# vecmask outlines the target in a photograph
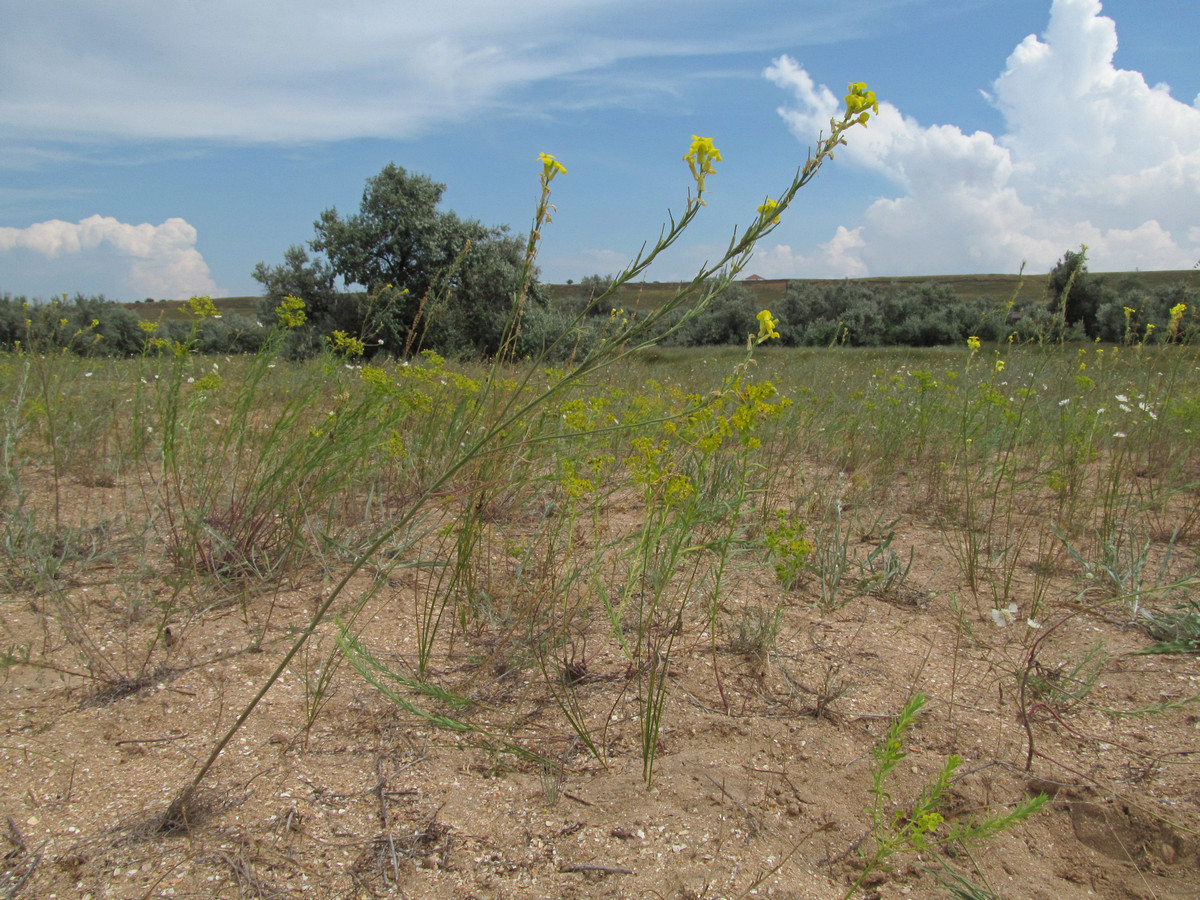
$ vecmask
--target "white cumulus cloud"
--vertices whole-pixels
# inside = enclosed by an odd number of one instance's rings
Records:
[[[169,218],[160,225],[123,223],[112,217],[94,215],[74,224],[57,219],[36,223],[24,228],[0,227],[0,253],[25,250],[51,260],[67,255],[82,255],[113,270],[122,291],[138,297],[177,298],[217,292],[206,263],[196,247],[197,230],[182,218]]]
[[[954,125],[923,125],[886,102],[866,130],[856,128],[840,156],[889,180],[898,194],[876,200],[850,228],[844,227],[817,255],[817,262],[840,263],[842,275],[975,271],[1012,272],[1025,260],[1032,271],[1045,271],[1067,250],[1086,242],[1093,270],[1188,268],[1200,257],[1194,214],[1200,207],[1200,109],[1172,98],[1166,85],[1148,86],[1140,73],[1115,68],[1116,24],[1102,15],[1100,0],[1054,0],[1045,34],[1025,38],[1012,53],[990,96],[1005,120],[1004,134],[966,133]],[[809,144],[839,111],[842,101],[789,57],[780,58],[763,74],[791,94],[796,103],[779,111],[798,139]],[[791,250],[777,247],[765,254],[787,257]]]

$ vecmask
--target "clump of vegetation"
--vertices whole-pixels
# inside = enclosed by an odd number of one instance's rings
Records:
[[[870,875],[897,853],[904,851],[935,854],[981,841],[1016,826],[1043,808],[1050,798],[1044,793],[1022,800],[1009,811],[989,815],[981,819],[967,819],[948,823],[941,810],[948,790],[963,760],[958,755],[950,755],[935,777],[910,806],[893,808],[893,799],[887,784],[890,774],[906,756],[904,740],[926,702],[923,694],[915,694],[892,721],[883,739],[872,749],[871,838],[869,849],[859,850],[864,864],[860,875],[845,895],[844,900],[849,900]]]

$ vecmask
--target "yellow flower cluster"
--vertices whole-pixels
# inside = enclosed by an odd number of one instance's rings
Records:
[[[867,84],[860,82],[848,84],[848,92],[845,99],[847,109],[846,114],[847,119],[857,118],[858,123],[866,126],[872,111],[877,115],[879,114],[879,106],[874,92],[867,89]]]
[[[289,328],[294,328],[302,326],[306,320],[305,307],[304,301],[298,297],[289,295],[284,298],[276,309],[276,316],[283,325]]]
[[[433,408],[435,400],[446,402],[447,393],[457,402],[452,392],[456,391],[463,395],[474,395],[479,393],[483,387],[479,381],[446,367],[444,358],[430,350],[422,351],[423,362],[413,362],[405,361],[394,368],[394,376],[379,365],[365,365],[358,375],[376,394],[386,397],[400,407],[415,411],[426,411]]]
[[[722,160],[720,150],[715,147],[711,138],[693,135],[689,151],[683,158],[688,164],[693,177],[697,184],[697,191],[700,195],[705,189],[705,182],[706,176],[715,173],[714,163]]]
[[[206,296],[191,297],[187,302],[188,309],[196,319],[215,318],[219,317],[218,311],[210,297]]]
[[[573,458],[565,457],[560,460],[560,471],[559,481],[567,498],[572,501],[584,499],[598,488],[609,475],[616,458],[608,454],[600,454],[588,457],[582,466]]]
[[[543,172],[542,176],[544,183],[548,184],[558,173],[566,174],[567,170],[554,156],[544,153],[540,153],[538,159],[543,166]]]
[[[365,351],[365,344],[361,339],[348,335],[345,331],[335,330],[332,334],[332,343],[334,350],[345,358],[350,359],[362,356]]]
[[[695,491],[690,477],[677,471],[669,443],[666,439],[656,442],[648,437],[638,437],[631,442],[635,452],[624,461],[633,479],[642,489],[644,499],[649,504],[657,500],[667,506],[677,506],[689,499]]]
[[[684,442],[705,454],[714,454],[722,448],[727,438],[734,436],[744,449],[753,450],[762,445],[757,433],[759,424],[776,419],[792,402],[781,396],[775,386],[769,381],[747,384],[739,377],[728,382],[722,391],[710,396],[707,402],[697,395],[689,395],[688,402],[704,405],[686,418],[682,429],[677,429],[674,423],[668,423],[663,429],[672,434],[678,433]]]

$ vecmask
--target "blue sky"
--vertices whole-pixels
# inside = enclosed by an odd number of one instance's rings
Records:
[[[555,182],[556,218],[546,231],[539,262],[548,282],[617,271],[659,230],[669,210],[682,211],[691,181],[682,158],[693,134],[712,137],[723,154],[701,220],[648,277],[663,280],[690,277],[763,202],[784,189],[852,81],[866,81],[883,103],[880,116],[827,166],[760,247],[749,269],[768,277],[876,276],[1048,270],[1065,250],[1086,242],[1093,271],[1190,267],[1200,259],[1200,20],[1194,0],[1081,0],[860,0],[856,2],[660,0],[651,6],[631,0],[456,0],[344,0],[336,6],[311,0],[112,0],[0,0],[0,292],[44,298],[75,291],[124,299],[257,294],[256,262],[279,263],[288,245],[308,242],[321,210],[356,211],[365,180],[392,162],[447,184],[443,207],[487,223],[527,230],[537,196],[538,152],[553,153],[569,170]]]

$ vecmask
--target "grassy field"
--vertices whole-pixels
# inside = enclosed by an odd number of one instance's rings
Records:
[[[9,896],[154,896],[691,897],[1194,897],[1200,845],[1195,775],[1200,652],[1200,358],[1195,345],[905,350],[645,350],[621,357],[622,333],[611,334],[612,366],[459,366],[429,354],[400,365],[332,356],[296,365],[274,355],[214,359],[177,351],[125,361],[27,353],[0,358],[4,394],[2,595],[5,690],[0,790],[10,846],[0,876]]]

